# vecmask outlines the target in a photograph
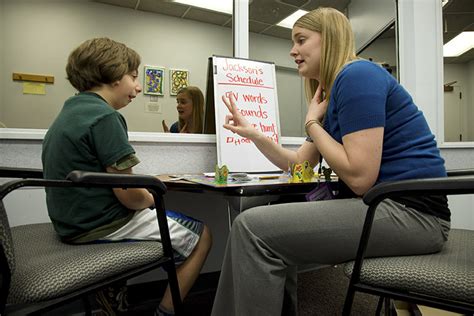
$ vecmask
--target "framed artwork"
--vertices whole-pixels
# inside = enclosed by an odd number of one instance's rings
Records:
[[[163,87],[163,83],[164,79],[165,69],[161,67],[145,65],[144,68],[144,76],[143,93],[149,95],[164,95]]]
[[[189,71],[180,69],[171,69],[170,72],[170,95],[177,95],[177,94],[180,89],[189,85]]]

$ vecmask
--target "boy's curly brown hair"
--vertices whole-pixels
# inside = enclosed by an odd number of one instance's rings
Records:
[[[107,38],[95,38],[86,41],[72,51],[69,56],[66,68],[67,78],[72,85],[80,92],[86,91],[104,84],[110,84],[121,79],[126,74],[138,69],[141,61],[137,52],[123,44]]]

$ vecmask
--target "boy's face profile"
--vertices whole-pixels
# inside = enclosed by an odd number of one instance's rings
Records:
[[[126,106],[142,91],[142,87],[139,81],[138,76],[138,70],[135,70],[130,73],[126,74],[118,81],[113,83],[114,96],[114,100],[111,105],[114,109],[118,110]]]

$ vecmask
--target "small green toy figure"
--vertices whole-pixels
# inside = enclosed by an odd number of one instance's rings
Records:
[[[326,182],[331,182],[331,176],[332,170],[331,168],[327,168],[323,166],[322,168],[322,172],[324,176]]]
[[[221,167],[219,167],[216,163],[215,172],[215,183],[219,184],[223,184],[227,183],[229,171],[228,172],[228,168],[225,164]]]

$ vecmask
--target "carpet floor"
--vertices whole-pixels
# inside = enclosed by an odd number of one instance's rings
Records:
[[[326,316],[341,315],[344,301],[349,280],[343,273],[341,265],[337,267],[329,267],[313,271],[306,272],[298,274],[298,308],[300,316],[312,316],[317,315]],[[202,274],[199,280],[184,301],[185,315],[200,316],[206,316],[210,315],[217,285],[218,273]],[[129,311],[124,315],[145,316],[151,316],[158,302],[153,293],[162,292],[162,288],[155,284],[152,288],[145,288],[141,285],[136,287],[132,286],[129,290],[129,299],[131,306]],[[377,302],[377,298],[373,296],[358,293],[355,298],[352,311],[352,315],[374,315]]]

